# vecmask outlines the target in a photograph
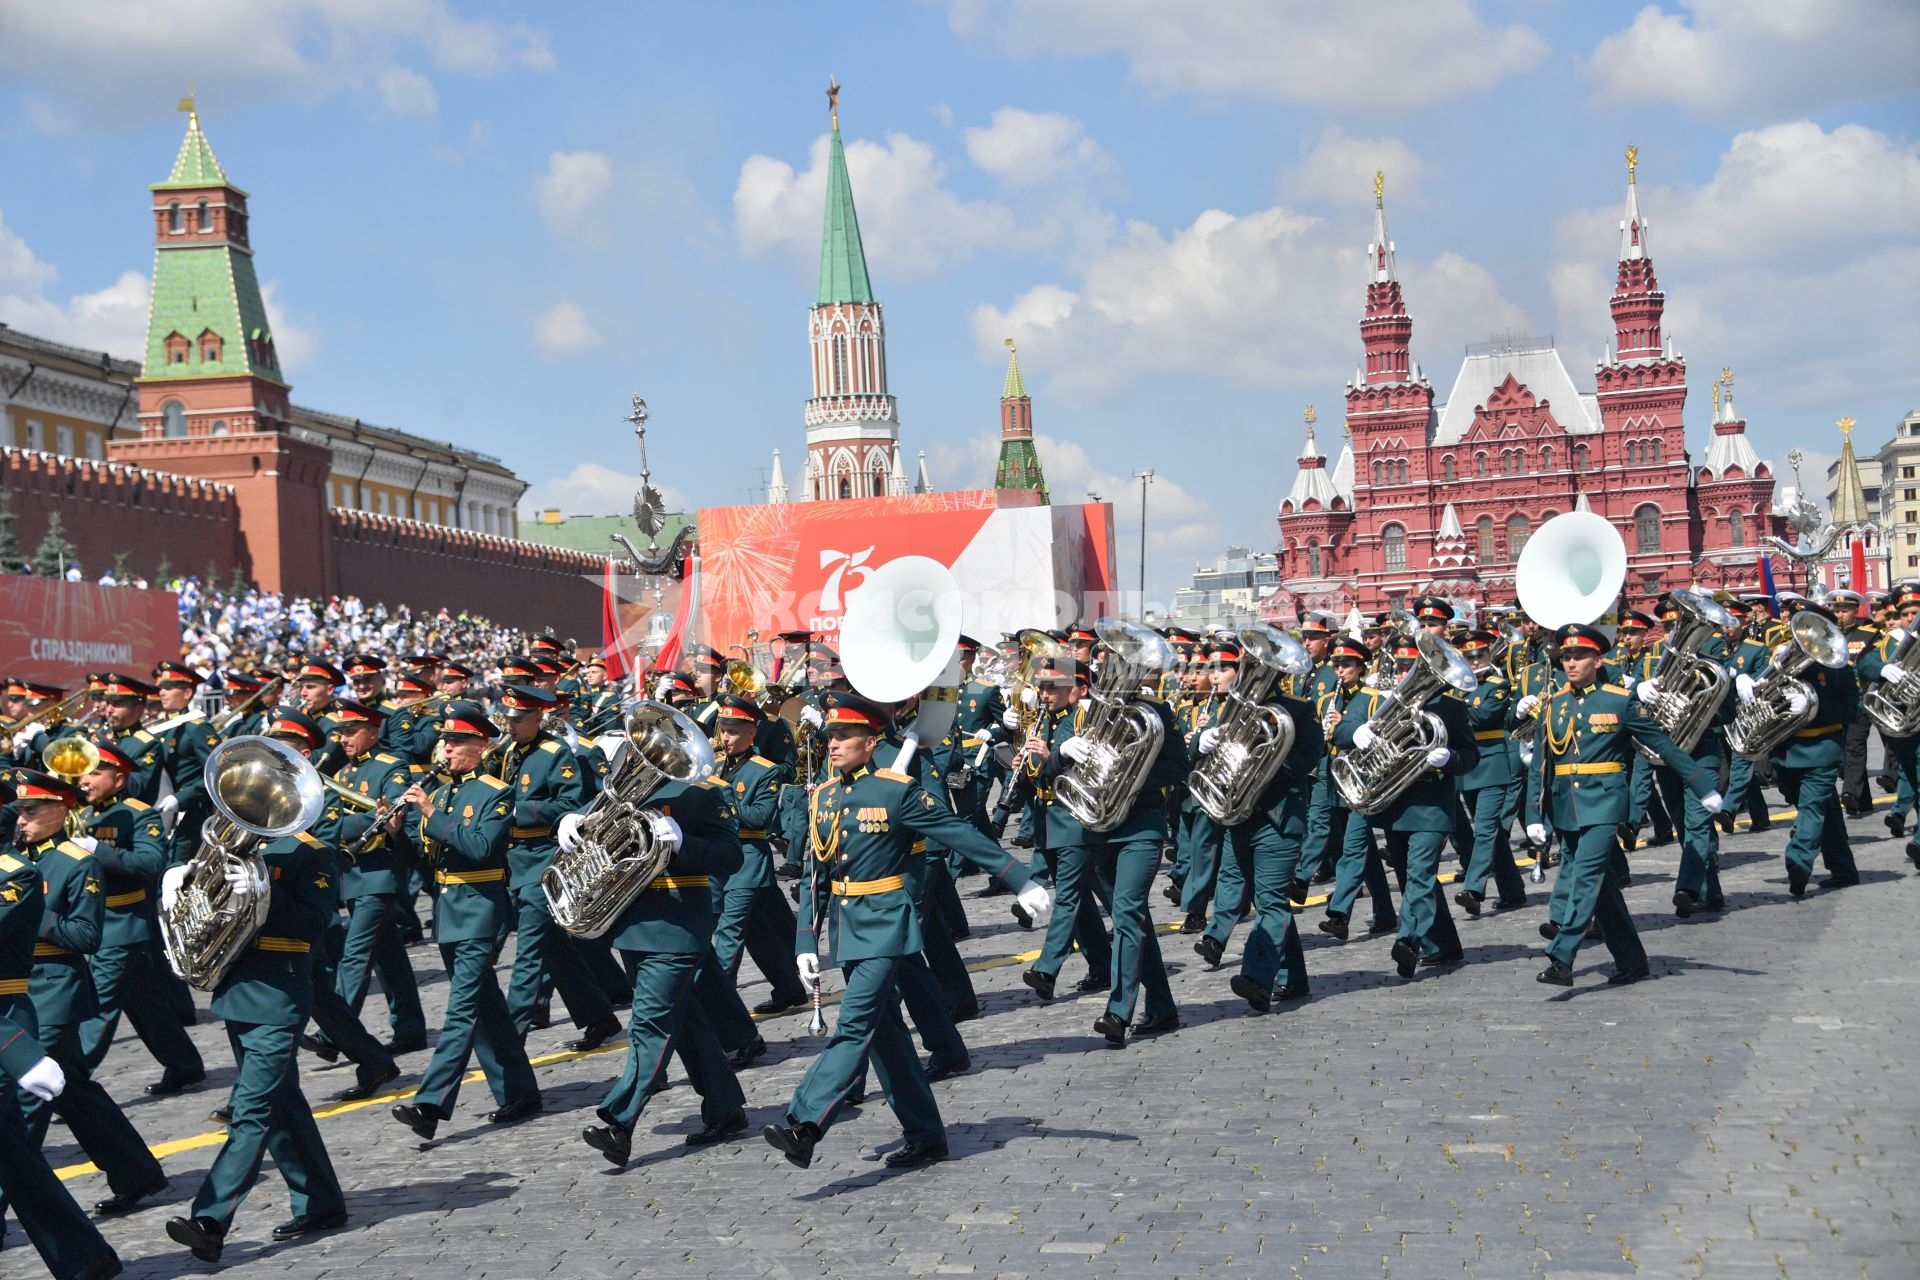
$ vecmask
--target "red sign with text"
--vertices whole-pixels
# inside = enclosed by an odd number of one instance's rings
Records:
[[[181,635],[177,598],[174,592],[98,585],[27,576],[0,575],[0,674],[75,689],[89,672],[114,671],[145,679],[159,661],[180,657]]]

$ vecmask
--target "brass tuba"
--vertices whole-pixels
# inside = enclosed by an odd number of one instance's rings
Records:
[[[1023,655],[1017,667],[1009,672],[1001,690],[1007,707],[1016,713],[1018,724],[1007,743],[1001,744],[1007,753],[1002,762],[1009,763],[1031,736],[1043,710],[1035,682],[1038,673],[1050,660],[1067,656],[1069,649],[1042,630],[1029,628],[1015,634]]]
[[[1370,815],[1387,807],[1428,769],[1425,757],[1432,748],[1448,746],[1446,728],[1438,715],[1423,709],[1430,697],[1449,688],[1466,695],[1477,687],[1477,679],[1467,661],[1438,635],[1423,631],[1416,640],[1421,660],[1397,685],[1387,706],[1370,721],[1374,739],[1365,747],[1354,747],[1331,759],[1331,779],[1349,810]]]
[[[327,793],[317,769],[294,748],[268,737],[247,734],[215,746],[204,766],[205,789],[216,812],[203,823],[201,847],[185,865],[185,874],[169,906],[159,917],[163,949],[173,971],[194,988],[211,992],[264,924],[271,904],[269,874],[257,846],[304,830],[320,817]],[[251,890],[236,899],[227,879],[230,868],[244,868]]]
[[[1718,711],[1731,680],[1724,666],[1701,653],[1702,648],[1725,628],[1734,625],[1732,614],[1711,598],[1688,590],[1674,590],[1670,596],[1680,616],[1672,635],[1668,639],[1653,678],[1657,684],[1654,700],[1645,704],[1648,713],[1684,752],[1692,752]]]
[[[1920,731],[1920,643],[1911,635],[1903,640],[1886,665],[1900,667],[1910,677],[1897,685],[1881,681],[1876,682],[1863,694],[1862,703],[1865,712],[1887,737],[1911,737]]]
[[[1258,623],[1237,633],[1243,651],[1240,673],[1227,698],[1227,705],[1209,732],[1217,732],[1215,748],[1202,758],[1189,777],[1189,790],[1196,804],[1224,828],[1244,821],[1293,748],[1296,733],[1290,714],[1272,704],[1271,698],[1283,677],[1309,674],[1314,666],[1303,645],[1291,636]]]
[[[1742,703],[1728,732],[1728,741],[1733,750],[1749,760],[1760,761],[1813,719],[1818,710],[1818,695],[1802,677],[1814,664],[1834,669],[1845,667],[1849,655],[1845,636],[1836,623],[1816,613],[1804,610],[1790,621],[1790,640],[1775,650],[1771,665],[1755,683],[1752,700]],[[1792,695],[1804,697],[1805,706],[1798,714],[1791,709]]]
[[[540,883],[554,921],[574,936],[600,938],[671,861],[673,846],[666,841],[665,816],[643,807],[668,782],[696,783],[714,771],[714,756],[706,735],[690,718],[661,702],[642,702],[630,715],[625,725],[626,748],[607,783],[580,820],[574,846],[558,850]]]
[[[1087,751],[1055,782],[1054,797],[1086,829],[1102,833],[1117,827],[1130,811],[1162,747],[1166,730],[1156,706],[1141,697],[1141,684],[1172,667],[1177,657],[1165,639],[1149,629],[1114,617],[1098,621],[1094,629],[1105,649],[1095,686],[1088,695],[1089,711],[1077,736]]]

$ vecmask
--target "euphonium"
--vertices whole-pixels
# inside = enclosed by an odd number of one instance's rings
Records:
[[[1464,694],[1473,692],[1478,681],[1466,659],[1437,635],[1423,630],[1416,639],[1421,660],[1397,685],[1387,706],[1370,721],[1374,739],[1366,746],[1347,749],[1331,760],[1331,779],[1349,810],[1368,815],[1384,809],[1427,770],[1426,755],[1432,748],[1449,746],[1446,729],[1439,716],[1423,709],[1427,700],[1447,687]]]
[[[1731,680],[1723,665],[1701,653],[1701,649],[1722,630],[1735,624],[1730,612],[1711,598],[1686,590],[1674,590],[1670,596],[1680,616],[1664,648],[1655,676],[1656,692],[1653,701],[1644,704],[1648,713],[1684,752],[1692,752],[1717,713]]]
[[[607,932],[632,901],[666,868],[673,854],[665,815],[643,807],[667,782],[697,782],[714,771],[714,757],[705,733],[686,716],[662,703],[644,701],[630,714],[625,727],[627,747],[608,782],[581,819],[573,847],[559,849],[540,883],[554,921],[573,935],[594,939]]]
[[[1728,741],[1733,750],[1749,760],[1761,760],[1812,720],[1818,711],[1818,694],[1802,677],[1815,663],[1829,668],[1844,668],[1849,656],[1845,635],[1833,621],[1807,610],[1795,615],[1790,624],[1790,640],[1775,650],[1771,665],[1754,684],[1752,700],[1742,703],[1728,732]],[[1791,703],[1804,698],[1804,707],[1796,714]]]
[[[1910,634],[1901,643],[1886,665],[1900,667],[1909,677],[1898,684],[1875,681],[1862,697],[1864,711],[1888,737],[1910,737],[1920,732],[1920,643]]]
[[[185,874],[169,906],[159,917],[163,949],[173,971],[194,988],[211,992],[265,922],[271,903],[268,871],[257,849],[261,843],[303,831],[321,816],[327,791],[317,770],[296,749],[269,737],[249,735],[224,741],[211,751],[204,767],[205,789],[216,811],[202,826],[202,845],[185,866]],[[230,868],[244,868],[251,890],[236,899],[227,879]]]
[[[1002,758],[1002,763],[1008,763],[1030,738],[1043,710],[1034,681],[1038,673],[1048,660],[1067,656],[1069,649],[1041,630],[1029,628],[1018,632],[1016,638],[1021,647],[1022,658],[1018,666],[1011,671],[1003,687],[1003,697],[1007,706],[1015,712],[1018,722],[1005,746],[1008,755]]]
[[[1095,686],[1088,695],[1089,710],[1077,736],[1085,751],[1055,783],[1054,797],[1083,827],[1100,833],[1118,827],[1132,807],[1161,748],[1166,730],[1157,709],[1140,696],[1141,683],[1172,666],[1176,659],[1171,646],[1155,632],[1120,619],[1110,618],[1097,622],[1095,630],[1106,651]]]
[[[1290,714],[1272,704],[1271,697],[1284,677],[1308,674],[1314,666],[1303,645],[1291,636],[1258,623],[1239,632],[1242,654],[1239,674],[1221,714],[1207,732],[1216,733],[1214,749],[1202,758],[1189,777],[1189,790],[1195,802],[1218,824],[1228,828],[1244,821],[1293,748],[1296,733]]]

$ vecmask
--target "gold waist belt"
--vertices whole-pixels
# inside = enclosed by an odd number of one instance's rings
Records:
[[[15,995],[26,995],[28,991],[28,978],[19,978],[17,979],[0,979],[0,996]]]
[[[134,905],[147,899],[147,890],[141,889],[122,894],[108,895],[105,899],[105,906],[110,907],[122,907]]]
[[[703,888],[710,886],[711,880],[710,876],[659,876],[649,883],[648,888],[661,890]]]
[[[1602,762],[1563,764],[1553,766],[1555,776],[1612,774],[1624,772],[1627,766],[1622,762]]]
[[[1842,731],[1845,726],[1840,723],[1807,728],[1797,731],[1794,736],[1799,739],[1822,737],[1834,733]]]
[[[436,883],[443,885],[457,884],[471,885],[498,882],[506,878],[507,873],[505,867],[486,870],[467,872],[458,872],[436,871],[435,876]]]
[[[255,939],[252,944],[253,949],[264,952],[299,954],[306,954],[310,952],[310,943],[301,940],[263,935]]]
[[[515,839],[536,839],[543,838],[549,835],[552,827],[544,826],[538,827],[515,827],[510,829],[510,838]]]
[[[873,880],[861,881],[836,880],[831,882],[831,891],[834,895],[846,897],[859,896],[867,896],[899,890],[905,887],[905,877],[900,874]]]
[[[36,941],[32,955],[36,958],[57,957],[75,954],[71,950],[43,941]]]

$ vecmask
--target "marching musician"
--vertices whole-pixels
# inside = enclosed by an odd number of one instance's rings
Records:
[[[1915,633],[1920,615],[1920,589],[1910,586],[1895,589],[1893,624],[1881,639],[1863,655],[1859,669],[1861,682],[1866,685],[1877,679],[1895,688],[1905,686],[1914,678],[1896,660],[1902,648]],[[1894,810],[1900,817],[1889,816],[1888,824],[1897,836],[1904,834],[1903,797],[1911,797],[1920,791],[1920,735],[1897,737],[1887,735],[1883,728],[1882,738],[1889,762],[1898,780]],[[1904,852],[1920,868],[1920,840],[1908,840]],[[1904,690],[1904,696],[1912,696],[1912,690]]]
[[[1332,782],[1331,762],[1340,752],[1335,730],[1351,716],[1357,725],[1371,718],[1384,693],[1365,684],[1373,654],[1365,641],[1342,636],[1330,646],[1337,687],[1315,704],[1327,750],[1317,769],[1316,789],[1324,791],[1329,809],[1329,846],[1337,855],[1334,886],[1328,897],[1325,915],[1316,928],[1342,942],[1348,940],[1351,914],[1364,882],[1371,910],[1370,936],[1396,931],[1399,923],[1380,850],[1365,816],[1350,809]]]
[[[1573,985],[1572,963],[1591,923],[1597,920],[1616,967],[1608,983],[1628,984],[1649,976],[1648,961],[1621,892],[1614,856],[1617,846],[1615,827],[1624,820],[1629,799],[1629,764],[1636,741],[1651,748],[1680,775],[1707,815],[1724,807],[1713,776],[1691,760],[1643,710],[1641,700],[1620,684],[1600,683],[1602,661],[1612,644],[1603,630],[1587,624],[1569,624],[1555,633],[1567,683],[1543,704],[1534,766],[1541,782],[1530,799],[1527,820],[1536,844],[1545,844],[1549,825],[1560,837],[1564,853],[1541,934],[1549,939],[1549,964],[1536,980],[1561,987]]]
[[[577,670],[578,691],[569,709],[569,713],[579,735],[583,740],[618,731],[621,726],[621,697],[619,691],[608,684],[606,659],[598,654],[584,660]]]
[[[207,757],[220,739],[204,717],[182,721],[159,737],[176,806],[171,828],[170,862],[183,863],[197,848],[203,823],[214,812],[206,791],[203,773]],[[203,678],[198,672],[178,662],[164,660],[152,670],[161,716],[171,719],[187,714]]]
[[[429,760],[415,758],[413,753],[416,736],[414,718],[425,709],[424,705],[434,691],[430,678],[416,672],[403,670],[394,677],[389,696],[380,708],[385,714],[377,747],[379,752],[395,756],[409,764],[425,766]]]
[[[1007,705],[999,685],[975,677],[980,642],[962,634],[959,643],[962,685],[958,698],[956,768],[948,773],[949,790],[956,812],[982,832],[989,830],[988,795],[1002,774],[997,755],[991,750],[993,736]],[[950,865],[950,871],[958,875],[959,868]]]
[[[150,806],[159,803],[162,777],[165,769],[165,753],[162,744],[142,726],[149,696],[155,692],[154,686],[120,673],[102,673],[95,692],[101,709],[98,721],[87,731],[69,721],[65,729],[50,736],[84,735],[97,745],[114,747],[129,764],[123,788],[125,795]]]
[[[1206,929],[1208,909],[1213,900],[1226,833],[1188,794],[1183,802],[1192,808],[1184,849],[1177,850],[1176,870],[1182,879],[1179,904],[1184,915],[1178,930],[1184,934],[1202,933]],[[1242,654],[1240,645],[1230,635],[1217,638],[1206,647],[1207,696],[1194,707],[1183,737],[1189,759],[1197,753],[1198,738],[1223,715],[1239,673]],[[1233,910],[1237,917],[1240,904],[1234,903]]]
[[[422,1138],[431,1141],[439,1123],[451,1117],[470,1056],[476,1054],[498,1106],[487,1118],[493,1124],[510,1124],[540,1113],[541,1094],[493,967],[499,944],[515,918],[508,886],[508,847],[514,822],[514,799],[506,783],[479,770],[482,754],[497,731],[477,702],[453,698],[440,710],[439,725],[449,777],[430,791],[424,782],[415,780],[401,796],[402,807],[387,820],[396,832],[409,807],[417,824],[416,838],[439,886],[434,912],[434,933],[448,974],[448,1003],[435,1051],[412,1102],[394,1106],[393,1116]]]
[[[1456,848],[1466,851],[1466,863],[1454,901],[1471,916],[1480,916],[1489,875],[1497,888],[1496,910],[1511,910],[1527,904],[1526,884],[1515,864],[1509,842],[1507,806],[1519,771],[1517,753],[1509,734],[1512,686],[1490,657],[1496,636],[1486,629],[1470,631],[1460,651],[1472,666],[1478,683],[1471,695],[1465,695],[1468,721],[1479,752],[1479,762],[1457,780],[1469,826],[1455,832]]]
[[[1849,818],[1865,817],[1871,813],[1872,803],[1868,788],[1867,761],[1869,740],[1874,724],[1863,714],[1849,721],[1843,735],[1843,766],[1840,791],[1843,809]],[[1870,678],[1861,671],[1865,653],[1877,646],[1883,637],[1881,629],[1872,619],[1860,616],[1865,599],[1856,591],[1841,589],[1830,592],[1825,603],[1846,638],[1849,659],[1864,693]]]
[[[992,870],[1019,891],[1022,907],[1034,917],[1044,916],[1050,900],[1022,866],[940,803],[907,774],[872,767],[875,747],[892,722],[884,708],[856,694],[838,693],[829,698],[826,720],[832,776],[810,798],[810,878],[796,929],[796,952],[802,982],[819,983],[822,964],[838,964],[845,973],[845,991],[830,1041],[800,1080],[783,1123],[765,1128],[766,1140],[800,1168],[809,1165],[816,1145],[837,1120],[869,1054],[883,1090],[905,1131],[905,1144],[883,1162],[891,1168],[915,1167],[947,1158],[947,1141],[937,1104],[899,1012],[895,977],[901,958],[921,950],[921,931],[907,879],[915,836],[932,839]],[[815,920],[826,923],[824,952],[816,950]]]
[[[795,916],[775,882],[769,832],[775,820],[779,789],[791,780],[791,766],[757,754],[754,749],[765,714],[753,701],[730,693],[718,698],[717,733],[720,747],[719,778],[733,788],[742,857],[741,867],[724,875],[716,891],[717,916],[712,941],[721,969],[736,982],[742,950],[750,954],[771,988],[768,998],[753,1007],[753,1012],[765,1016],[803,1005],[808,998],[790,950]]]
[[[1331,879],[1338,848],[1330,841],[1331,809],[1326,789],[1313,781],[1309,795],[1305,834],[1296,871],[1296,883],[1289,890],[1295,902],[1305,902],[1307,883]],[[1313,671],[1305,677],[1288,677],[1289,692],[1307,703],[1309,708],[1316,708],[1340,684],[1331,660],[1334,620],[1328,613],[1314,611],[1304,616],[1299,629],[1300,639],[1314,665]]]
[[[1719,829],[1716,814],[1707,812],[1685,791],[1683,778],[1664,763],[1653,768],[1657,793],[1680,827],[1681,851],[1672,900],[1677,917],[1688,918],[1696,911],[1718,911],[1725,906],[1719,875]],[[1724,695],[1705,729],[1688,754],[1697,768],[1713,779],[1716,791],[1727,763],[1726,729],[1732,724],[1738,700]],[[1660,696],[1661,684],[1657,664],[1631,687],[1638,700],[1652,707]],[[1728,657],[1723,636],[1710,637],[1698,650],[1700,661],[1726,666]],[[1660,608],[1670,636],[1679,621],[1679,606],[1669,597]],[[1634,755],[1646,764],[1644,756],[1635,751]]]
[[[225,736],[234,737],[257,734],[267,712],[261,692],[269,682],[268,678],[256,674],[225,670],[220,676],[225,693],[224,701],[226,712],[241,714],[227,729]]]
[[[335,693],[347,680],[338,666],[320,659],[303,659],[291,672],[291,682],[299,710],[321,726],[326,738],[325,744],[313,761],[322,771],[330,773],[344,763],[344,752],[338,747],[338,727],[335,721]]]
[[[1729,672],[1737,679],[1739,675],[1758,676],[1769,662],[1772,641],[1766,637],[1772,623],[1771,598],[1763,593],[1740,596],[1739,606],[1733,609],[1737,626],[1729,632],[1727,665]],[[1751,831],[1768,831],[1772,825],[1763,786],[1771,779],[1771,761],[1751,761],[1739,754],[1730,752],[1726,815],[1744,811],[1750,818]],[[1722,822],[1722,830],[1731,830],[1730,823]]]
[[[1044,809],[1043,838],[1053,876],[1054,907],[1040,955],[1023,974],[1023,982],[1043,1000],[1052,1000],[1059,972],[1069,952],[1077,948],[1089,971],[1076,988],[1082,992],[1106,989],[1110,981],[1112,954],[1109,932],[1099,904],[1112,902],[1112,884],[1101,880],[1088,851],[1087,833],[1077,819],[1061,805],[1052,803],[1051,789],[1041,786],[1035,796]],[[1032,679],[1045,708],[1021,757],[1021,766],[1041,770],[1060,744],[1078,733],[1084,722],[1089,675],[1067,656],[1048,658]]]
[[[323,945],[323,931],[338,906],[336,859],[331,847],[307,831],[263,842],[257,851],[269,870],[264,890],[271,895],[265,922],[213,989],[212,1012],[224,1020],[237,1068],[227,1105],[227,1134],[192,1202],[190,1216],[169,1219],[166,1233],[204,1262],[218,1262],[238,1208],[256,1181],[268,1150],[287,1185],[292,1217],[272,1230],[274,1240],[290,1240],[340,1228],[348,1221],[344,1197],[325,1146],[299,1083],[296,1044],[312,1009],[315,979],[314,950]],[[234,900],[244,900],[257,889],[245,867],[229,867],[225,885]],[[168,870],[161,886],[162,910],[170,910],[189,868],[181,865]]]

